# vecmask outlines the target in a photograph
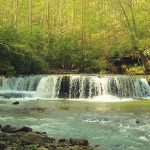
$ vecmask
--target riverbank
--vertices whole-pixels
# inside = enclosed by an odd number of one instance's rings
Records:
[[[88,140],[82,139],[71,139],[73,138],[67,139],[59,139],[51,138],[47,136],[46,132],[41,133],[36,131],[32,131],[32,129],[28,127],[16,128],[7,125],[1,128],[2,133],[1,131],[0,135],[0,150],[8,150],[12,149],[17,150],[93,150],[93,149],[89,144]]]

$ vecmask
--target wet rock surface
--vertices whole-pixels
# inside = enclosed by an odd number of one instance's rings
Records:
[[[2,127],[1,125],[0,140],[0,150],[22,150],[93,150],[93,147],[89,145],[89,144],[88,140],[82,139],[74,139],[70,138],[69,140],[67,139],[56,139],[48,137],[45,132],[41,133],[36,131],[37,132],[34,132],[31,130],[28,132],[20,130],[17,130],[17,132],[6,132],[6,130],[3,133],[3,129],[7,129],[9,128],[13,129],[13,131],[17,128],[13,127],[12,127],[9,125]],[[18,129],[22,129],[25,127],[22,127]],[[31,129],[30,127],[27,128]]]
[[[13,127],[9,125],[3,126],[3,128],[0,124],[1,132],[6,133],[11,133],[24,132],[32,132],[33,131],[32,128],[26,126],[20,127],[22,128]]]
[[[11,104],[15,105],[19,105],[19,103],[20,102],[16,101]]]

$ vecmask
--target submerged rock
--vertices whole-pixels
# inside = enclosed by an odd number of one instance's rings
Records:
[[[18,105],[20,103],[17,101],[12,104],[14,105]]]
[[[141,122],[138,120],[136,120],[136,124],[139,124]]]

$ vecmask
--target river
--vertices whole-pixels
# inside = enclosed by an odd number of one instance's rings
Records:
[[[144,77],[137,78],[125,77],[120,76],[114,79],[106,77],[99,80],[98,77],[89,82],[90,77],[88,76],[85,82],[85,76],[82,80],[78,77],[71,77],[69,87],[65,89],[62,88],[62,78],[59,78],[52,80],[52,77],[47,76],[42,79],[41,76],[31,77],[5,78],[1,79],[1,83],[0,114],[0,124],[4,125],[9,124],[13,126],[21,126],[25,125],[30,126],[35,130],[42,131],[46,131],[50,137],[59,138],[84,138],[89,140],[92,145],[100,145],[95,149],[100,150],[149,150],[150,144],[150,115],[149,86]],[[16,101],[20,101],[20,105],[12,105]],[[87,84],[85,87],[82,83]],[[64,87],[68,87],[66,83]],[[90,90],[86,90],[88,86]],[[129,91],[125,91],[127,87]],[[59,94],[61,90],[63,94]],[[44,85],[45,87],[45,93],[44,93]],[[104,81],[105,78],[108,82]],[[79,87],[79,82],[81,83]],[[123,93],[124,90],[126,94]]]

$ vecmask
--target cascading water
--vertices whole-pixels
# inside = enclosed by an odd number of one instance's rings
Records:
[[[57,98],[58,96],[61,82],[61,78],[63,77],[60,76],[45,76],[47,77],[43,77],[40,81],[37,87],[37,88],[36,92],[35,97],[46,98]]]
[[[35,91],[38,83],[42,77],[43,76],[38,75],[40,76],[33,76],[17,77],[9,77],[11,78],[0,77],[0,90],[10,90],[25,91]]]
[[[34,94],[36,90],[38,84],[42,77],[41,75],[36,75],[34,76],[29,76],[11,77],[7,78],[3,77],[0,77],[0,96],[8,98],[13,97],[32,97]]]
[[[82,75],[35,75],[35,76],[13,77],[10,78],[0,77],[0,96],[5,98],[16,97],[31,97],[37,99],[43,98],[54,99],[64,98],[67,99],[88,99],[92,100],[96,98],[100,101],[106,97],[112,97],[120,99],[128,98],[132,98],[136,99],[141,98],[146,98],[150,97],[150,87],[145,77],[115,76],[103,76],[101,77],[97,75],[98,76]]]

